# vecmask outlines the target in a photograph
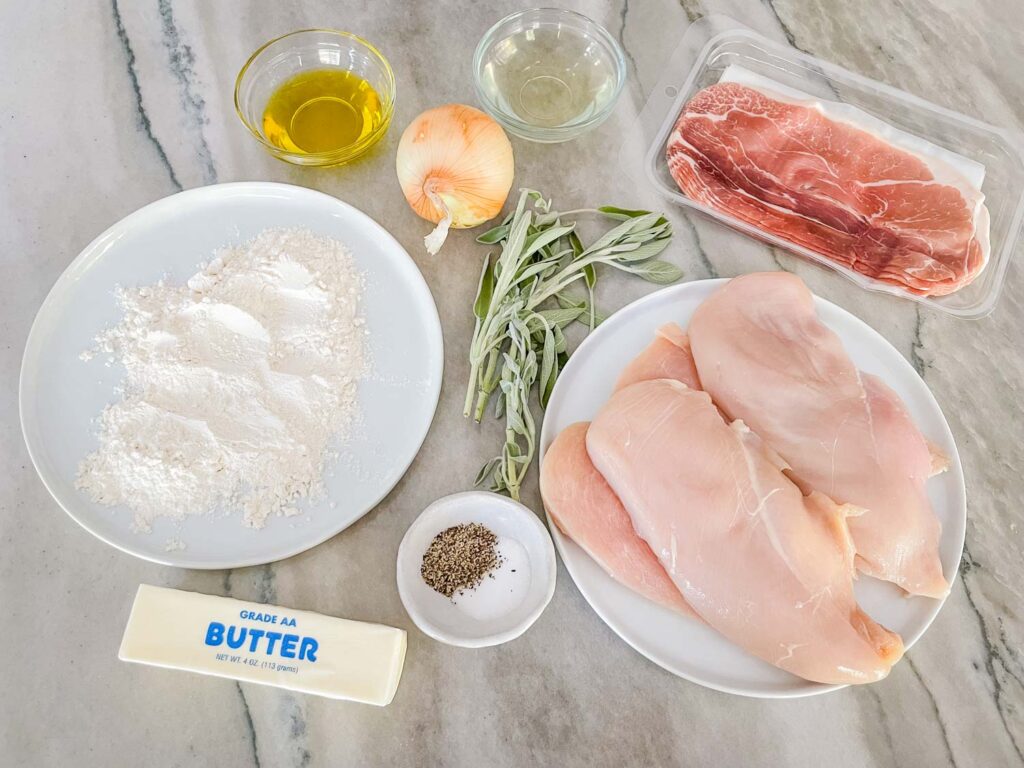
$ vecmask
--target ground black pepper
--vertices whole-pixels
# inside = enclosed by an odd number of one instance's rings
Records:
[[[448,598],[478,586],[484,577],[488,575],[502,563],[503,559],[497,549],[497,535],[479,523],[465,523],[447,529],[437,534],[424,554],[420,574],[428,586]]]

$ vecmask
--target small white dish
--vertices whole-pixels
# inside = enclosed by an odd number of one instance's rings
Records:
[[[404,606],[416,625],[430,637],[451,645],[474,648],[492,646],[507,642],[521,635],[537,620],[551,599],[555,589],[556,563],[552,540],[540,518],[524,505],[494,493],[473,491],[458,493],[439,499],[427,507],[410,526],[399,547],[397,565],[398,590]],[[483,524],[498,537],[498,549],[505,561],[475,589],[449,599],[429,587],[421,576],[423,555],[437,534],[451,527],[472,522]]]

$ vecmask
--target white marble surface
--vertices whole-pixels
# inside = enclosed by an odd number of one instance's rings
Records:
[[[0,36],[5,64],[0,80],[0,311],[4,482],[0,494],[0,764],[35,766],[185,765],[272,766],[567,765],[1006,766],[1024,763],[1024,641],[1022,535],[1024,269],[1015,264],[998,311],[984,321],[964,322],[861,291],[834,275],[674,210],[678,238],[669,255],[693,278],[775,268],[795,269],[822,295],[857,313],[887,336],[923,374],[948,416],[965,461],[970,515],[964,565],[948,603],[930,631],[884,682],[811,700],[764,702],[725,696],[676,679],[627,648],[590,610],[563,570],[553,603],[530,633],[503,647],[472,651],[442,646],[413,629],[394,587],[395,551],[408,522],[434,497],[466,488],[500,435],[495,424],[475,430],[460,416],[472,298],[480,252],[468,233],[457,234],[439,258],[420,256],[424,225],[406,210],[391,170],[399,129],[423,108],[450,101],[472,101],[469,62],[478,36],[510,7],[503,3],[284,3],[184,0],[6,3],[0,5]],[[315,187],[352,202],[388,226],[417,258],[440,307],[447,348],[447,375],[438,414],[423,451],[405,479],[379,507],[343,534],[305,554],[271,566],[227,572],[185,572],[140,562],[107,547],[70,521],[52,502],[30,466],[18,429],[16,394],[20,355],[34,312],[59,273],[95,234],[144,203],[190,186],[245,179],[271,179]],[[565,207],[594,204],[655,205],[651,191],[625,185],[611,157],[689,20],[720,10],[776,38],[937,102],[1018,129],[1024,126],[1021,6],[1016,0],[695,0],[601,1],[568,2],[600,20],[623,40],[635,71],[614,118],[579,142],[548,148],[516,141],[517,182],[545,190]],[[218,593],[394,624],[411,629],[406,674],[393,705],[379,709],[120,663],[115,656],[135,587],[140,581]],[[252,48],[285,31],[310,25],[348,28],[380,44],[396,68],[399,96],[395,130],[373,155],[350,169],[297,170],[266,156],[237,122],[231,101],[234,76]],[[612,309],[649,290],[641,283],[608,279],[600,297]],[[535,484],[525,500],[539,510]]]

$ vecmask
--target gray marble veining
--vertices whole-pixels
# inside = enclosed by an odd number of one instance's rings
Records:
[[[5,66],[0,79],[0,374],[7,395],[0,401],[6,481],[0,494],[0,757],[3,766],[224,765],[290,766],[567,765],[1007,766],[1024,764],[1023,472],[1024,268],[1012,266],[1001,304],[991,317],[970,323],[862,291],[836,276],[678,210],[671,211],[678,235],[669,255],[693,278],[780,267],[796,271],[820,294],[864,318],[892,341],[923,375],[947,415],[963,457],[969,497],[968,545],[952,596],[931,629],[885,682],[809,700],[763,702],[722,695],[676,679],[630,650],[591,611],[563,569],[552,605],[529,633],[511,644],[479,652],[444,647],[413,629],[394,588],[394,557],[401,535],[416,513],[437,496],[466,488],[501,435],[494,423],[476,429],[461,419],[461,397],[479,252],[468,233],[457,233],[437,259],[422,255],[423,223],[407,212],[391,168],[399,131],[420,109],[450,101],[472,101],[470,61],[474,44],[493,21],[521,3],[304,2],[275,4],[238,0],[99,0],[81,3],[4,3],[0,11]],[[447,347],[445,385],[433,428],[415,465],[386,501],[347,532],[308,552],[275,565],[227,572],[185,572],[144,563],[112,550],[73,524],[52,502],[30,465],[19,434],[16,395],[21,350],[35,311],[58,274],[95,234],[144,203],[198,184],[265,178],[314,187],[352,202],[388,227],[416,258],[438,301]],[[612,120],[577,143],[545,147],[516,140],[517,182],[544,190],[566,206],[612,203],[651,207],[659,202],[650,190],[632,186],[616,168],[617,149],[688,22],[710,12],[723,12],[775,38],[943,105],[1010,127],[1024,129],[1024,20],[1016,0],[614,0],[565,3],[601,21],[623,42],[632,66],[630,83]],[[120,663],[115,654],[137,583],[162,584],[385,622],[411,629],[407,670],[393,705],[379,709]],[[399,85],[395,129],[372,155],[345,170],[300,170],[271,159],[249,138],[233,113],[233,77],[253,48],[284,31],[313,26],[348,28],[378,43],[394,64]],[[609,278],[600,286],[603,306],[614,309],[649,290],[643,283]],[[525,501],[540,509],[535,483]]]

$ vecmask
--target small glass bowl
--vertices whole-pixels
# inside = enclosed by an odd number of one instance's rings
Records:
[[[495,24],[478,43],[473,60],[473,74],[475,93],[483,108],[512,134],[535,142],[556,143],[574,139],[599,125],[612,113],[626,81],[627,67],[625,56],[619,43],[605,28],[583,15],[569,10],[553,8],[534,8],[510,14]],[[522,96],[524,89],[533,87],[544,88],[548,93],[584,104],[573,117],[559,124],[530,119],[513,106],[516,95],[501,94],[505,77],[513,81],[504,85]],[[547,37],[553,57],[547,61],[525,53],[515,42],[518,35],[531,44]],[[585,80],[600,71],[604,71],[605,81],[592,98],[588,100],[581,90],[591,84]],[[534,74],[519,85],[518,80],[527,69]]]
[[[387,131],[393,114],[396,89],[394,74],[387,60],[373,45],[351,33],[327,29],[309,29],[295,31],[270,41],[254,52],[238,74],[234,95],[236,111],[243,124],[270,154],[282,160],[299,165],[323,167],[347,163],[363,153],[378,141]],[[352,72],[366,80],[376,91],[381,100],[383,114],[379,127],[356,143],[329,152],[305,153],[289,151],[270,142],[263,131],[263,113],[273,92],[285,81],[301,72],[321,69],[338,69]]]

